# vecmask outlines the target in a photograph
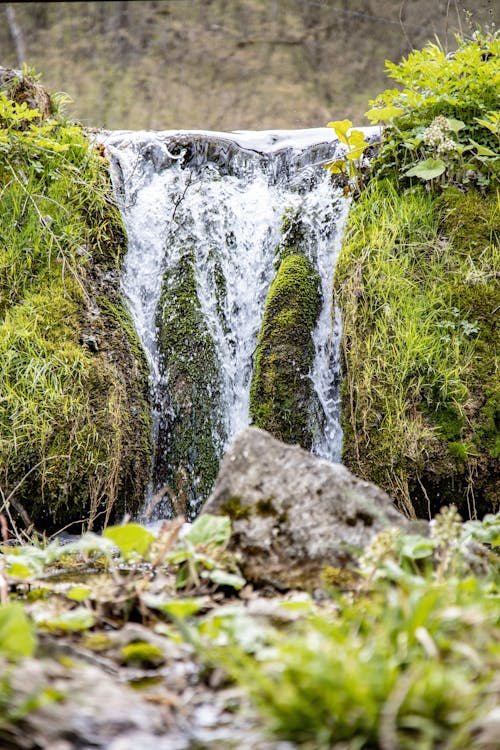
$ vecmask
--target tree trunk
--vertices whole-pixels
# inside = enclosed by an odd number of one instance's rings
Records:
[[[8,3],[5,9],[5,13],[9,29],[15,49],[18,67],[22,69],[23,65],[26,60],[26,50],[23,35],[20,27],[17,22],[14,7]]]

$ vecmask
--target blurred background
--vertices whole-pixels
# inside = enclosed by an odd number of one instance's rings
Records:
[[[456,32],[471,34],[478,25],[490,28],[498,19],[498,0],[167,0],[132,2],[34,2],[0,3],[0,65],[21,68],[24,63],[42,73],[42,82],[52,91],[65,91],[73,101],[67,107],[68,114],[89,127],[149,129],[196,128],[218,130],[323,127],[329,120],[348,118],[358,125],[366,124],[363,115],[371,98],[390,85],[384,71],[384,59],[397,61],[436,36],[449,51],[453,50]]]

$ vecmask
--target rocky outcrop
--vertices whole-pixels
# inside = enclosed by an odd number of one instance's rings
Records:
[[[300,587],[313,587],[318,584],[320,573],[325,566],[342,567],[356,559],[352,551],[365,547],[376,533],[389,526],[405,526],[407,521],[392,505],[388,495],[373,484],[357,479],[344,466],[323,461],[298,447],[283,444],[264,431],[256,428],[249,428],[240,434],[222,462],[214,489],[203,510],[208,513],[230,515],[233,526],[233,546],[240,555],[243,573],[248,580],[257,583],[269,583],[279,588]]]

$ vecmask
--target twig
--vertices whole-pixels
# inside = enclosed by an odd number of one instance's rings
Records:
[[[48,457],[42,459],[31,468],[21,479],[15,486],[11,492],[6,496],[0,486],[0,494],[2,501],[2,506],[0,509],[0,513],[5,509],[13,528],[18,541],[22,541],[13,520],[9,510],[9,504],[12,505],[25,524],[26,528],[34,528],[33,522],[20,502],[15,499],[14,495],[23,484],[29,476],[41,466],[49,461],[62,458],[69,458],[68,454],[61,454]]]
[[[47,538],[49,541],[55,538],[72,526],[81,523],[90,522],[90,516],[87,517],[83,518],[71,522],[66,525],[55,532]],[[93,516],[94,520],[107,512],[106,508],[98,513]]]

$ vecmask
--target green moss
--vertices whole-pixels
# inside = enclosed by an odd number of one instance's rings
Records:
[[[112,198],[106,163],[89,144],[81,128],[51,121],[42,130],[32,123],[17,131],[16,112],[4,103],[2,127],[10,131],[9,147],[0,152],[0,182],[3,186],[0,229],[0,484],[6,496],[17,486],[14,498],[40,530],[55,530],[77,520],[90,519],[90,523],[102,523],[115,514],[119,517],[126,511],[135,512],[141,504],[148,475],[151,448],[147,374],[144,359],[120,296],[119,269],[126,247],[124,231]]]
[[[248,518],[250,514],[250,507],[242,505],[241,497],[233,496],[228,499],[221,504],[221,509],[222,513],[229,516],[231,520],[244,519]]]
[[[493,460],[498,442],[498,384],[495,355],[498,339],[493,312],[498,301],[494,271],[498,263],[499,210],[498,195],[448,190],[437,197],[418,187],[402,192],[389,181],[373,180],[352,209],[335,279],[335,289],[343,315],[343,353],[345,377],[343,387],[344,461],[353,472],[384,487],[407,513],[423,515],[437,511],[441,505],[455,503],[464,517],[494,510],[491,500],[498,492],[498,465]]]
[[[256,507],[257,514],[264,517],[269,516],[274,516],[278,514],[274,506],[272,498],[265,498],[267,499],[262,499],[257,502]]]
[[[309,427],[313,390],[309,375],[314,355],[314,350],[311,334],[320,311],[321,301],[318,276],[305,256],[292,253],[284,258],[269,291],[262,325],[255,355],[255,365],[250,394],[250,414],[253,424],[266,430],[286,443],[297,443],[306,448],[311,448],[312,435]]]
[[[427,412],[435,425],[438,431],[440,437],[446,440],[451,441],[459,439],[462,434],[466,423],[464,414],[458,411],[451,406],[441,406],[433,412],[427,409]]]
[[[155,468],[157,483],[167,487],[170,495],[176,498],[176,510],[192,518],[196,515],[202,502],[207,498],[216,476],[224,439],[224,427],[222,419],[222,388],[215,346],[202,315],[197,295],[192,252],[188,249],[173,268],[168,269],[165,275],[157,319],[161,365],[165,381]]]

